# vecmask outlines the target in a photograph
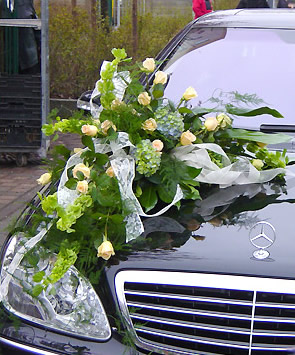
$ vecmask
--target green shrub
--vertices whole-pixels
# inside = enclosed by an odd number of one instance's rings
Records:
[[[132,30],[132,20],[130,15],[121,20],[121,26],[117,28],[110,28],[107,24],[109,20],[97,19],[97,26],[92,27],[88,13],[83,9],[77,6],[76,15],[73,15],[69,7],[65,6],[55,5],[50,7],[49,47],[50,51],[50,89],[51,97],[71,98],[76,98],[84,91],[88,89],[92,89],[99,76],[99,69],[103,60],[112,59],[111,49],[115,47],[119,48],[124,47],[129,55],[136,60],[141,60],[148,56],[153,58],[171,38],[186,24],[192,19],[191,11],[185,14],[170,16],[161,16],[148,13],[138,16],[138,47],[136,53],[133,53]]]
[[[169,14],[164,10],[159,10],[139,15],[137,19],[138,37],[138,45],[135,54],[133,48],[131,8],[125,12],[130,14],[121,19],[121,24],[118,28],[110,27],[108,19],[96,18],[96,26],[92,25],[88,12],[82,7],[76,7],[75,14],[71,12],[71,7],[55,3],[50,6],[49,29],[50,73],[50,97],[69,98],[76,98],[85,90],[92,89],[99,76],[99,72],[102,61],[112,59],[111,49],[124,47],[129,55],[135,60],[139,61],[149,57],[155,57],[168,41],[193,18],[192,9],[190,5],[180,11],[171,8]],[[216,10],[236,7],[238,0],[214,0],[213,5]]]
[[[236,8],[237,4],[238,4],[239,0],[214,0],[213,2],[214,10],[231,9],[232,9]]]

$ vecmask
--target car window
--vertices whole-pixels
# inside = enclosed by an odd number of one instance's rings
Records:
[[[274,108],[281,112],[284,118],[278,119],[266,115],[253,118],[239,118],[235,120],[236,126],[251,129],[259,129],[262,124],[288,125],[295,124],[295,120],[293,107],[295,74],[295,30],[268,29],[212,28],[193,28],[176,49],[162,70],[171,75],[165,92],[168,97],[177,102],[187,87],[192,85],[196,90],[199,96],[191,103],[195,105],[200,104],[206,106],[213,105],[207,101],[211,96],[219,97],[220,93],[236,91],[242,94],[255,94],[263,100],[267,106]]]

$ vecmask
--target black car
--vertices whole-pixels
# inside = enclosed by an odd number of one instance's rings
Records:
[[[160,216],[144,220],[144,234],[134,243],[132,251],[117,253],[100,273],[99,284],[92,286],[87,279],[78,277],[75,267],[71,267],[66,277],[76,280],[76,289],[60,286],[58,295],[52,292],[50,301],[58,310],[58,318],[45,313],[41,303],[33,304],[17,285],[9,287],[7,295],[3,296],[0,311],[0,340],[4,354],[59,354],[108,355],[139,354],[262,354],[290,354],[295,351],[295,241],[292,222],[295,211],[294,169],[290,166],[284,183],[273,181],[262,184],[247,184],[222,188],[214,187],[204,191],[202,200],[188,204],[178,210],[173,209]],[[264,10],[233,10],[213,12],[187,25],[162,51],[157,58],[159,65],[157,69],[164,71],[170,76],[165,90],[171,99],[180,97],[188,86],[193,85],[199,94],[194,103],[214,106],[242,93],[250,105],[260,103],[261,98],[269,105],[276,108],[285,118],[279,119],[266,115],[236,120],[237,127],[268,132],[293,132],[295,128],[293,120],[293,84],[295,80],[295,11],[268,9]],[[23,240],[10,236],[4,244],[1,255],[2,270],[6,272],[13,257],[24,245]],[[291,159],[294,152],[294,142],[273,147],[273,150],[287,149]],[[19,266],[15,271],[21,279],[23,270]],[[42,258],[44,264],[49,263],[51,255]],[[85,322],[90,313],[93,322]]]

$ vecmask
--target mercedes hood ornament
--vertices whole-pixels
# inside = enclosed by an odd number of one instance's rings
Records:
[[[272,246],[276,238],[276,234],[275,229],[270,223],[264,221],[260,221],[253,225],[253,226],[250,230],[249,235],[250,241],[253,246],[257,248],[258,249],[253,252],[253,256],[257,259],[261,259],[259,260],[266,259],[270,254],[268,250],[266,250],[266,249]]]

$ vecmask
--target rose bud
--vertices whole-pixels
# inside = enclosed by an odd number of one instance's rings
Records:
[[[111,256],[115,255],[115,253],[112,245],[111,242],[108,241],[104,241],[98,248],[97,257],[101,257],[105,260],[108,260]]]
[[[51,173],[45,173],[41,175],[39,179],[36,180],[38,184],[43,185],[44,185],[48,184],[51,180]]]

